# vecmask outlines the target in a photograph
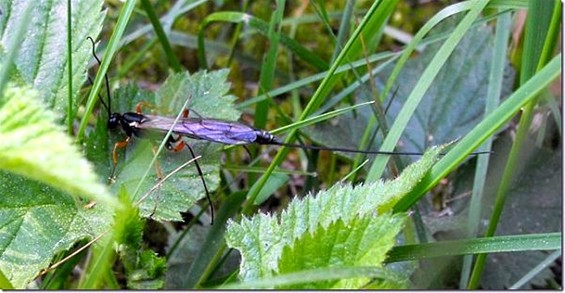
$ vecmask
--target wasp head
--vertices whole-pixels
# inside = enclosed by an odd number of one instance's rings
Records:
[[[121,115],[118,113],[115,113],[111,114],[108,120],[107,125],[108,129],[115,129],[118,125],[121,119]]]

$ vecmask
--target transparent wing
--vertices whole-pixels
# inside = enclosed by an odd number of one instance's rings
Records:
[[[204,140],[231,145],[238,144],[249,144],[255,142],[259,131],[250,126],[236,122],[231,122],[213,119],[191,118],[180,118],[175,125],[175,118],[165,117],[150,115],[144,115],[147,119],[141,122],[137,127],[143,129],[157,131],[165,133],[172,127],[174,133],[180,135],[195,139]]]

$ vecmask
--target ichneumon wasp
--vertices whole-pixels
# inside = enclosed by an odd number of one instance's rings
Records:
[[[137,103],[136,112],[112,112],[109,91],[108,79],[105,75],[108,99],[106,104],[100,96],[101,103],[107,111],[109,117],[107,123],[108,129],[115,129],[120,128],[128,136],[125,140],[115,143],[112,153],[113,168],[110,177],[111,182],[115,179],[115,172],[118,161],[117,150],[127,146],[133,137],[162,139],[170,130],[173,135],[169,136],[165,142],[167,149],[178,152],[187,147],[193,159],[197,158],[194,149],[182,138],[187,138],[206,141],[228,145],[240,145],[244,146],[250,144],[275,145],[307,149],[336,151],[354,153],[384,155],[423,155],[419,152],[387,152],[341,148],[332,148],[309,145],[285,143],[274,135],[267,131],[255,128],[244,123],[204,117],[192,110],[196,117],[189,117],[189,110],[185,109],[181,118],[167,117],[148,114],[142,114],[142,107],[145,103]],[[197,171],[204,189],[207,200],[210,206],[210,214],[212,224],[214,219],[214,210],[208,187],[204,179],[202,169],[198,160],[194,160]],[[100,62],[94,51],[94,41],[89,37],[93,45],[93,54],[99,64]],[[193,93],[186,93],[187,98]],[[157,178],[161,178],[160,173]],[[472,154],[481,154],[477,152]]]

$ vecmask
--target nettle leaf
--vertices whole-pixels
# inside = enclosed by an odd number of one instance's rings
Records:
[[[346,224],[342,219],[331,224],[325,229],[321,227],[311,234],[306,233],[291,245],[284,248],[278,265],[280,274],[295,272],[323,267],[381,266],[386,256],[387,251],[394,245],[396,236],[402,229],[406,214],[393,214],[388,213],[377,217],[369,214],[363,217],[359,217]],[[357,289],[368,283],[372,278],[361,278],[334,280],[322,282],[306,283],[291,287],[287,289]]]
[[[230,222],[227,228],[226,239],[228,245],[239,250],[242,257],[239,279],[247,281],[267,278],[281,273],[283,268],[285,273],[326,267],[361,266],[365,265],[380,266],[385,253],[394,243],[394,237],[402,227],[402,220],[406,215],[390,215],[392,206],[416,185],[433,165],[443,147],[436,147],[425,153],[422,159],[408,167],[397,179],[386,182],[381,181],[354,187],[343,184],[339,184],[314,196],[309,195],[302,199],[293,201],[279,217],[261,214],[242,220],[238,223]],[[334,249],[346,246],[353,256],[341,251],[328,261],[328,250],[322,247],[327,244]],[[346,287],[359,287],[363,280],[351,280],[333,283],[329,286]],[[294,262],[295,255],[302,249],[309,254],[308,260]],[[375,256],[367,263],[357,257],[370,254]],[[397,223],[383,230],[377,228],[385,222]],[[368,244],[374,238],[388,241]],[[345,237],[347,233],[360,236],[351,238]],[[377,235],[363,236],[364,232]],[[330,284],[316,283],[323,287]],[[341,235],[330,240],[331,236]]]
[[[484,112],[491,61],[493,36],[492,29],[487,26],[481,26],[469,31],[458,45],[426,93],[409,122],[399,142],[398,151],[421,152],[430,146],[441,144],[461,138],[480,122]],[[361,141],[370,117],[374,115],[373,111],[367,107],[340,116],[327,123],[320,123],[306,129],[306,133],[314,140],[329,147],[345,147],[354,148],[358,146],[351,143]],[[387,114],[387,119],[389,127],[396,118],[404,103],[441,44],[436,44],[428,46],[423,54],[409,60],[405,65],[398,78],[398,85],[393,87],[397,91]],[[513,72],[508,64],[502,91],[504,96],[512,92]],[[365,95],[366,91],[359,90],[357,97],[357,103],[374,99]],[[391,65],[378,75],[379,80],[386,80],[392,70]],[[378,136],[371,149],[377,151],[383,139]],[[419,158],[416,156],[402,156],[402,159],[413,161]],[[462,63],[471,58],[473,62]],[[351,158],[355,155],[345,154]],[[438,28],[435,32],[445,29]]]
[[[62,127],[55,124],[55,114],[43,108],[34,100],[38,93],[29,89],[15,88],[8,85],[3,98],[5,103],[0,109],[0,169],[21,175],[47,184],[76,196],[83,196],[110,205],[114,205],[118,202],[109,195],[104,185],[100,184],[88,161],[84,160],[68,136],[64,134]]]
[[[199,114],[205,117],[220,118],[227,120],[238,120],[240,114],[233,106],[234,96],[225,95],[229,89],[229,85],[226,81],[228,71],[223,70],[211,72],[200,72],[190,75],[186,72],[171,75],[155,94],[142,91],[133,87],[127,87],[123,90],[117,91],[115,99],[120,101],[116,108],[122,112],[133,111],[136,103],[143,101],[155,105],[154,109],[142,109],[148,113],[175,118],[183,110],[182,105],[189,99],[188,108],[194,112],[189,113],[190,117],[195,117]],[[194,163],[176,173],[147,196],[140,206],[141,213],[145,216],[151,215],[155,219],[165,221],[183,221],[180,212],[186,211],[199,200],[205,197],[205,190]],[[155,139],[133,139],[133,143],[128,146],[125,156],[119,151],[119,155],[126,158],[118,162],[117,181],[115,188],[122,185],[127,189],[128,193],[133,194],[146,171],[154,155],[152,149],[156,149],[161,142],[164,135],[160,135]],[[196,156],[203,156],[198,160],[208,188],[211,192],[217,188],[220,180],[219,175],[220,152],[222,145],[214,143],[183,138],[193,149]],[[163,177],[192,158],[187,148],[177,153],[171,152],[165,149],[159,156],[157,163]],[[135,202],[146,195],[148,191],[158,183],[156,170],[151,170],[134,197]],[[125,139],[125,135],[121,134],[112,143]]]
[[[54,114],[38,105],[36,101],[36,92],[29,89],[15,88],[9,85],[4,92],[3,105],[0,109],[0,186],[0,223],[4,223],[0,229],[0,268],[16,288],[22,288],[50,263],[54,255],[71,247],[76,241],[86,238],[92,238],[108,228],[111,210],[109,206],[115,206],[118,202],[108,194],[104,185],[100,184],[89,163],[83,159],[77,149],[59,126],[54,123]],[[83,209],[79,196],[95,200],[100,203],[93,209]]]
[[[87,209],[77,205],[76,201],[70,196],[44,184],[2,171],[0,175],[0,223],[4,223],[0,229],[0,268],[16,288],[25,288],[28,283],[35,278],[41,270],[47,268],[55,255],[72,247],[74,243],[82,239],[91,239],[102,233],[109,228],[111,216],[110,210],[104,209],[102,205],[97,205],[93,208]]]
[[[198,117],[199,114],[203,117],[221,119],[229,121],[237,121],[242,114],[232,106],[237,97],[228,94],[231,85],[227,81],[229,70],[225,69],[214,71],[200,71],[191,75],[187,72],[178,73],[170,76],[164,83],[156,93],[156,102],[165,112],[159,114],[170,116],[176,116],[181,111],[184,104],[187,99],[189,100],[188,108],[195,113],[190,113],[189,117]]]
[[[36,1],[16,0],[0,1],[2,13],[0,20],[0,47],[6,48],[12,41],[28,4],[33,6],[31,14],[32,18],[25,38],[18,52],[14,61],[17,74],[25,84],[38,90],[41,99],[58,113],[64,113],[68,103],[68,82],[67,37],[66,31],[67,23],[67,1],[61,0],[44,0]],[[104,14],[101,10],[103,1],[97,0],[71,0],[72,9],[71,24],[73,67],[73,97],[76,97],[79,88],[86,78],[85,70],[88,62],[91,58],[91,44],[86,40],[86,36],[97,36],[100,32]]]

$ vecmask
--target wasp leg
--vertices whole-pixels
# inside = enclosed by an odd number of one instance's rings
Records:
[[[110,184],[115,182],[115,173],[118,161],[118,157],[117,150],[122,148],[126,148],[130,141],[131,137],[127,137],[124,141],[118,142],[115,143],[112,154],[113,162],[113,168],[110,176],[108,179]]]
[[[145,101],[140,101],[142,102],[137,103],[135,109],[137,114],[142,114],[142,108],[144,107],[155,110],[157,108],[153,105]]]
[[[203,176],[203,173],[200,166],[198,162],[198,160],[195,160],[195,165],[197,169],[198,174],[204,187],[206,195],[206,197],[210,207],[211,219],[211,225],[215,224],[214,223],[214,211],[213,204],[211,199],[210,194]],[[177,141],[180,140],[180,141],[176,146],[172,147],[171,151],[177,152],[181,151],[185,146],[188,148],[193,159],[197,159],[196,158],[196,156],[192,148],[187,144],[179,138]]]

